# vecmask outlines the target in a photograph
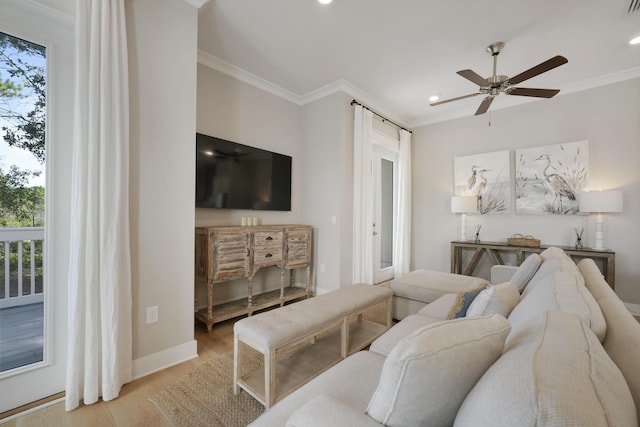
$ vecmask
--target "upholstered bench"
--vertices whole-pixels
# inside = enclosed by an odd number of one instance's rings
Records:
[[[454,293],[468,291],[488,282],[485,279],[457,274],[440,272],[428,270],[416,270],[405,275],[395,279],[389,284],[394,294],[393,301],[393,318],[401,320],[407,316],[416,313],[425,306],[447,293]]]
[[[234,324],[234,394],[238,394],[241,387],[264,405],[267,410],[275,402],[303,384],[314,376],[351,354],[367,346],[391,326],[391,301],[393,293],[389,288],[361,284],[357,284],[272,310],[242,319]],[[336,356],[334,360],[324,360],[321,355],[325,354],[315,338],[322,334],[330,335],[333,330],[336,338],[332,341],[328,337],[326,343],[334,347]],[[252,369],[246,366],[245,346],[263,354],[264,366]],[[301,352],[291,351],[288,363],[276,363],[276,355],[305,342],[311,343],[311,351]],[[380,323],[366,319],[364,314],[377,306],[381,306],[384,319]],[[276,391],[276,373],[286,378],[286,384]],[[296,356],[305,354],[310,355],[312,360],[297,360]],[[291,372],[297,368],[305,372]]]

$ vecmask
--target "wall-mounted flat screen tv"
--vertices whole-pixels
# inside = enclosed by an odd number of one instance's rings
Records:
[[[292,157],[197,133],[196,138],[196,207],[203,208],[244,209],[286,211],[291,211],[291,183]]]

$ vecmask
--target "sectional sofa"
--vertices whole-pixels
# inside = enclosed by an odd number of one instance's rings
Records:
[[[326,371],[279,402],[255,421],[252,426],[414,426],[514,426],[640,426],[640,326],[606,282],[592,259],[585,259],[576,264],[559,248],[550,248],[538,255],[531,255],[513,275],[518,283],[506,282],[446,294],[412,314],[408,315],[375,341],[368,350],[356,353]]]

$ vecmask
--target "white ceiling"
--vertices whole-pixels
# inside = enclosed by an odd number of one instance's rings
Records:
[[[198,42],[201,62],[251,82],[300,103],[337,88],[346,90],[374,109],[410,127],[474,113],[481,100],[476,97],[435,107],[429,107],[429,96],[438,92],[444,99],[477,92],[477,86],[456,74],[458,70],[469,68],[486,77],[492,74],[492,58],[484,49],[495,40],[507,43],[498,60],[498,73],[513,76],[557,54],[565,56],[569,63],[522,83],[517,86],[562,89],[558,95],[640,76],[640,45],[631,46],[627,43],[632,36],[640,34],[640,11],[628,13],[629,0],[335,0],[329,5],[321,5],[315,0],[211,0],[199,9]],[[493,103],[491,110],[534,99],[501,94]]]

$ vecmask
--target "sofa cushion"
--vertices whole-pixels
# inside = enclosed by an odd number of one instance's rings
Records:
[[[547,276],[558,271],[566,271],[578,275],[577,265],[573,261],[562,249],[555,247],[551,247],[540,253],[540,258],[542,259],[542,263],[523,291],[521,292],[523,297],[527,295],[527,293],[534,289],[538,283],[543,282],[547,280]]]
[[[578,267],[585,280],[586,286],[601,308],[604,317],[607,325],[607,331],[603,346],[609,356],[616,364],[624,376],[635,402],[638,413],[638,423],[640,427],[640,363],[638,363],[638,354],[640,354],[640,325],[627,309],[624,304],[605,280],[602,274],[592,259],[583,259],[578,263]]]
[[[462,292],[457,293],[456,300],[449,313],[447,317],[449,320],[458,318],[465,317],[467,311],[473,300],[477,297],[480,292],[486,288],[488,284],[482,284],[482,285],[474,289],[468,291]]]
[[[496,315],[486,317],[464,318],[431,324],[420,329],[400,341],[385,360],[377,388],[369,404],[367,412],[373,419],[387,426],[407,426],[411,425],[434,426],[451,425],[460,405],[469,391],[492,363],[499,357],[502,352],[505,339],[510,330],[510,325],[504,317]]]
[[[433,271],[421,269],[413,271],[392,281],[389,286],[393,290],[394,296],[417,300],[427,303],[434,301],[446,293],[455,293],[461,291],[466,291],[475,288],[481,284],[487,282],[485,279],[457,274]]]
[[[457,414],[454,426],[513,426],[515,420],[519,426],[637,426],[636,409],[628,387],[620,371],[604,350],[597,338],[584,322],[570,313],[546,312],[530,320],[505,349],[504,353],[478,382],[468,395]]]
[[[440,319],[425,315],[414,314],[406,317],[371,343],[369,350],[384,356],[388,356],[393,349],[400,341],[413,333],[417,330],[427,325],[434,323],[440,322],[444,319]]]
[[[606,325],[600,308],[584,285],[582,276],[578,273],[566,271],[556,271],[538,284],[528,294],[523,296],[521,301],[513,310],[509,316],[509,320],[513,328],[511,336],[515,335],[528,320],[547,311],[561,311],[571,313],[584,320],[591,328],[602,342],[606,334]],[[507,341],[512,340],[510,335]]]
[[[449,293],[444,295],[420,309],[417,313],[418,314],[435,318],[442,320],[447,320],[449,313],[456,303],[458,298],[456,293]]]
[[[249,425],[253,427],[281,427],[285,425],[289,417],[313,398],[323,394],[329,396],[358,411],[365,415],[367,405],[377,386],[379,378],[385,359],[382,355],[368,351],[360,351],[348,357],[313,379],[279,401]]]
[[[367,427],[378,427],[381,425],[364,413],[330,395],[322,394],[313,398],[303,406],[292,414],[287,421],[286,427],[321,427],[334,426]]]
[[[515,272],[511,278],[510,282],[516,285],[520,293],[524,292],[523,291],[542,263],[542,260],[541,256],[535,253],[532,253],[525,259]]]
[[[507,318],[511,312],[520,301],[520,294],[517,286],[509,281],[498,285],[491,286],[484,290],[474,299],[466,313],[466,317],[474,317],[495,314],[499,314]]]

